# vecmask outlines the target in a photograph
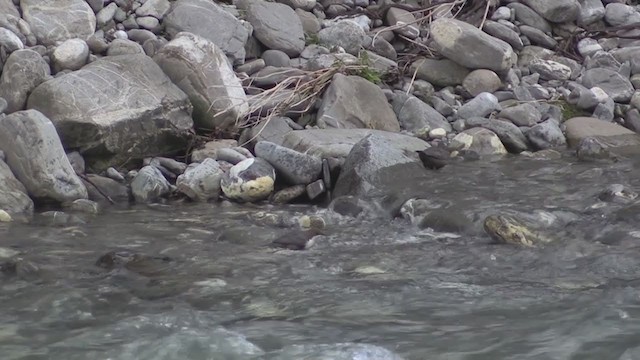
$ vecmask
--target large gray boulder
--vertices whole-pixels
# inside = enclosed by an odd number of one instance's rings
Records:
[[[150,57],[136,54],[104,57],[75,72],[60,76],[41,84],[31,94],[28,101],[28,108],[39,110],[53,121],[66,147],[79,149],[91,169],[99,170],[131,160],[173,151],[183,148],[189,131],[193,126],[191,115],[192,108],[188,98],[162,71]]]
[[[303,27],[300,19],[293,9],[287,5],[274,2],[269,2],[262,0],[243,0],[238,3],[240,8],[246,10],[246,18],[254,29],[254,36],[264,45],[269,49],[280,50],[292,57],[298,56],[305,47],[305,41]]]
[[[255,146],[255,155],[269,162],[276,170],[278,175],[280,176],[291,185],[296,185],[300,184],[305,185],[317,180],[320,176],[322,168],[322,162],[321,158],[296,151],[268,141],[260,141]]]
[[[333,76],[331,84],[326,91],[318,111],[317,124],[322,128],[365,128],[392,131],[399,131],[399,123],[382,90],[374,84],[358,76],[346,76],[338,73]]]
[[[38,53],[32,50],[25,49],[13,52],[8,58],[3,68],[2,75],[0,78],[0,97],[4,98],[7,102],[7,106],[6,113],[10,113],[24,109],[26,105],[28,96],[33,90],[50,76],[50,67]]]
[[[591,68],[593,69],[586,70],[581,79],[582,85],[588,88],[598,87],[605,91],[610,98],[616,102],[621,102],[628,103],[630,100],[635,90],[628,78],[613,70],[606,68]]]
[[[174,2],[169,12],[165,17],[163,23],[168,34],[172,37],[181,32],[189,32],[203,37],[214,43],[224,51],[234,63],[243,63],[245,56],[245,45],[249,36],[249,32],[237,18],[212,1],[204,0],[179,0]]]
[[[197,127],[209,130],[233,130],[237,122],[249,109],[246,95],[225,54],[212,42],[202,37],[189,33],[182,32],[176,35],[174,39],[161,48],[154,57],[155,61],[176,85],[188,95],[193,107],[193,116],[194,122]]]
[[[43,114],[34,110],[16,112],[0,119],[0,150],[5,152],[7,163],[15,175],[25,187],[31,196],[38,199],[47,199],[62,202],[68,202],[79,199],[86,199],[88,195],[85,187],[74,171],[65,153],[53,123]]]
[[[28,195],[25,187],[14,175],[9,167],[4,161],[0,160],[0,210],[3,210],[7,212],[11,215],[24,215],[29,216],[33,214],[34,205],[33,202]]]
[[[577,147],[580,142],[586,138],[596,138],[602,141],[607,145],[613,147],[619,147],[636,146],[640,145],[640,136],[634,132],[620,125],[590,117],[574,117],[564,122],[567,141],[570,147]]]
[[[16,18],[20,18],[21,17],[12,0],[0,0],[0,17],[12,16]]]
[[[395,146],[403,151],[411,153],[428,148],[429,144],[418,138],[394,132],[366,129],[328,129],[314,129],[291,131],[285,135],[281,145],[297,151],[323,158],[332,158],[343,159],[347,157],[351,151],[354,145],[369,135],[375,135],[375,138],[383,138],[387,141],[395,144]]]
[[[96,31],[96,18],[93,11],[86,1],[82,0],[21,0],[20,5],[23,13],[23,17],[29,24],[39,43],[48,46],[70,39],[75,38],[86,40]]]
[[[426,170],[422,164],[417,160],[417,156],[411,156],[395,143],[384,137],[370,134],[353,146],[343,165],[334,190],[334,197],[350,195],[360,197],[375,197],[382,196],[386,193],[396,191],[404,187],[417,175],[425,174]]]
[[[459,64],[470,69],[488,69],[499,72],[509,69],[515,62],[515,55],[511,46],[504,41],[491,36],[470,24],[459,20],[446,18],[440,18],[431,23],[431,34],[439,52],[446,57]]]

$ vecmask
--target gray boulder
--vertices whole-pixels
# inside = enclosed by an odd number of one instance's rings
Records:
[[[630,100],[635,90],[628,78],[613,70],[606,68],[591,68],[593,69],[586,70],[581,79],[582,84],[587,88],[598,87],[605,91],[610,98],[616,102],[628,103]]]
[[[135,10],[135,14],[140,17],[149,16],[162,20],[164,16],[170,9],[170,0],[148,0]]]
[[[12,0],[0,0],[0,17],[13,16],[11,17],[19,18],[21,17]]]
[[[570,147],[576,147],[584,138],[594,138],[602,141],[611,147],[618,147],[635,146],[640,145],[640,136],[634,132],[617,124],[600,120],[596,118],[586,117],[574,117],[564,122],[567,141]]]
[[[276,116],[263,119],[257,124],[250,128],[245,130],[238,141],[243,144],[249,144],[251,148],[257,141],[269,141],[281,145],[286,134],[293,130],[290,124],[294,123],[292,119]]]
[[[25,109],[28,96],[33,90],[50,76],[50,67],[36,51],[26,49],[13,52],[8,58],[3,68],[2,75],[0,78],[0,97],[4,98],[7,102],[6,114]]]
[[[319,178],[322,168],[322,160],[318,157],[299,152],[267,141],[261,141],[256,144],[254,149],[256,156],[265,160],[271,164],[276,170],[278,175],[291,185],[309,184]]]
[[[408,155],[403,149],[387,138],[374,134],[370,134],[354,145],[346,159],[336,183],[333,196],[336,197],[349,195],[365,197],[384,195],[380,192],[391,192],[405,186],[416,174],[422,174],[426,171],[422,164],[413,157]]]
[[[463,81],[462,86],[473,98],[483,92],[492,93],[499,89],[502,85],[501,79],[499,77],[496,73],[490,70],[482,69],[477,69],[468,74]]]
[[[483,68],[499,72],[511,68],[515,61],[515,55],[512,48],[509,44],[482,31],[470,24],[459,20],[446,18],[440,18],[431,23],[431,34],[437,48],[441,54],[453,61],[470,69],[478,69]],[[468,55],[473,53],[473,57]]]
[[[508,121],[496,119],[476,118],[471,118],[464,121],[467,128],[480,127],[487,129],[495,133],[508,151],[512,153],[519,153],[528,149],[527,140],[519,127]]]
[[[28,108],[37,109],[49,117],[55,125],[66,147],[79,149],[90,167],[99,170],[134,159],[182,149],[193,125],[191,117],[191,105],[186,95],[172,83],[152,59],[144,55],[106,56],[74,72],[60,76],[41,84],[31,94],[28,101]]]
[[[33,202],[28,195],[25,187],[13,174],[10,168],[4,161],[0,160],[0,210],[4,210],[11,215],[21,215],[30,216],[33,214],[34,206]]]
[[[500,139],[494,132],[485,128],[478,127],[465,130],[454,137],[451,144],[455,148],[462,150],[467,150],[482,156],[503,155],[507,153],[507,151]]]
[[[9,30],[3,27],[0,27],[0,46],[8,53],[18,50],[24,49],[24,45],[22,41],[16,34]]]
[[[538,29],[546,33],[550,33],[552,30],[552,28],[548,21],[543,18],[542,16],[526,5],[522,4],[518,2],[513,2],[507,5],[515,14],[515,19],[521,23]]]
[[[25,187],[31,196],[38,199],[47,199],[64,202],[87,198],[87,190],[75,173],[65,153],[53,123],[43,114],[34,110],[16,112],[0,119],[0,150],[5,152],[7,163],[15,175]]]
[[[581,0],[581,7],[579,12],[577,21],[579,25],[583,26],[588,25],[600,20],[604,18],[605,12],[605,8],[601,0]]]
[[[161,48],[154,57],[155,61],[176,85],[188,95],[193,107],[193,118],[196,126],[203,129],[225,131],[233,131],[239,119],[247,113],[249,109],[246,95],[226,56],[215,44],[204,38],[190,33],[178,33],[174,39]]]
[[[276,175],[275,170],[266,160],[259,158],[249,158],[233,166],[227,174],[221,179],[221,187],[225,196],[233,200],[244,202],[252,202],[266,199],[273,192],[275,183]]]
[[[153,166],[147,165],[140,170],[131,183],[131,191],[136,202],[141,203],[149,203],[154,202],[169,194],[171,189],[170,184],[162,174],[160,170]]]
[[[86,42],[80,39],[70,39],[65,41],[61,44],[53,51],[52,56],[54,67],[56,71],[67,70],[77,70],[83,67],[87,63],[89,55],[89,48]]]
[[[514,123],[515,125],[520,126],[530,127],[536,124],[541,120],[542,114],[536,108],[536,107],[528,103],[523,103],[514,106],[505,108],[499,113],[499,117],[507,119]]]
[[[458,110],[457,114],[460,119],[468,119],[474,117],[484,117],[496,110],[500,110],[501,108],[497,98],[491,93],[484,92],[479,94],[471,100],[465,104]]]
[[[75,38],[86,40],[95,33],[96,25],[96,18],[93,11],[86,1],[82,0],[21,0],[20,4],[22,11],[24,20],[26,20],[37,39],[39,44],[47,46],[70,39]]]
[[[542,150],[564,146],[566,146],[566,139],[561,129],[560,130],[559,123],[554,119],[549,119],[532,127],[526,134],[526,135],[529,140],[537,150]]]
[[[552,1],[544,0],[524,0],[523,2],[547,20],[554,23],[563,23],[573,21],[577,18],[580,10],[580,3],[576,0],[556,0]]]
[[[221,192],[221,180],[224,175],[224,172],[216,160],[208,158],[201,163],[191,163],[184,173],[177,178],[176,185],[178,191],[188,196],[191,200],[200,201],[206,201],[210,199],[217,199]]]
[[[402,129],[415,133],[418,133],[425,129],[429,130],[441,128],[448,132],[452,130],[451,126],[444,116],[442,115],[432,107],[416,97],[407,95],[403,93],[395,93],[392,99],[392,105]]]
[[[433,59],[418,59],[412,63],[410,68],[411,74],[415,73],[417,79],[424,80],[436,86],[441,87],[461,85],[470,70],[448,59],[443,59],[439,60]]]
[[[88,191],[90,201],[91,200],[99,203],[110,204],[112,201],[117,203],[120,202],[125,203],[129,201],[131,196],[129,187],[122,183],[107,177],[105,177],[93,174],[87,174],[82,180]]]
[[[640,22],[640,14],[634,7],[621,3],[613,2],[608,4],[605,9],[605,13],[604,18],[607,23],[612,26],[621,26],[625,25],[634,24]]]
[[[322,158],[332,158],[343,159],[347,157],[356,143],[357,143],[369,135],[374,135],[374,138],[384,138],[386,142],[394,143],[396,147],[406,152],[411,153],[428,148],[429,144],[418,138],[393,132],[382,131],[369,129],[309,129],[305,130],[292,131],[285,135],[283,140],[282,145],[297,151]]]
[[[400,131],[398,120],[381,89],[374,84],[358,76],[346,76],[338,73],[333,76],[332,81],[324,95],[318,111],[317,124],[322,128],[365,128],[392,131]]]
[[[163,23],[168,34],[172,37],[181,32],[189,32],[207,39],[215,44],[219,47],[232,59],[234,63],[243,63],[245,56],[245,45],[249,36],[249,32],[238,19],[218,5],[214,2],[205,0],[179,0],[174,2],[169,12],[165,17]]]
[[[259,0],[243,0],[238,3],[240,8],[246,11],[246,19],[252,24],[254,31],[254,36],[267,48],[276,50],[280,50],[293,57],[297,56],[301,53],[305,46],[305,41],[303,29],[301,21],[292,8],[284,4]]]
[[[487,20],[483,26],[483,30],[490,35],[500,39],[506,42],[510,45],[516,50],[522,50],[524,46],[523,42],[518,33],[509,27],[505,25],[495,21]]]
[[[338,46],[343,48],[348,54],[357,55],[365,43],[366,35],[363,29],[353,21],[347,20],[342,21],[339,21],[323,29],[318,32],[318,37],[320,44],[329,47]]]

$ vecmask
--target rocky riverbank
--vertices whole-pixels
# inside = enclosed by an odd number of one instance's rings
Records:
[[[581,160],[627,156],[640,151],[640,42],[640,9],[623,1],[565,0],[391,2],[387,1],[239,0],[230,4],[204,0],[49,0],[0,1],[0,220],[31,217],[35,209],[51,204],[67,212],[97,213],[100,205],[132,202],[145,203],[180,198],[192,201],[214,201],[222,198],[240,202],[333,202],[332,207],[347,214],[358,214],[358,198],[379,197],[394,217],[404,201],[420,194],[401,194],[405,184],[430,175],[417,153],[435,145],[455,167],[458,159],[484,159],[516,154],[537,159],[562,156],[566,148]],[[56,211],[55,219],[71,219]]]

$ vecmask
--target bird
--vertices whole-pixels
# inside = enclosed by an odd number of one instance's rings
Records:
[[[436,145],[423,150],[416,151],[425,168],[433,170],[437,170],[442,168],[451,162],[451,154],[448,148],[444,145]]]

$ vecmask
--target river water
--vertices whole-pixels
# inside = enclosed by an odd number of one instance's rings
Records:
[[[443,208],[432,228],[414,226],[400,218],[392,220],[365,214],[356,219],[341,216],[321,207],[291,205],[283,207],[186,203],[108,209],[84,224],[61,226],[16,223],[0,226],[0,257],[12,257],[0,277],[0,359],[346,359],[371,360],[402,359],[459,360],[535,359],[628,360],[640,358],[640,205],[598,201],[598,194],[610,184],[618,183],[639,190],[638,162],[625,160],[615,163],[578,163],[571,157],[546,162],[521,157],[497,162],[456,164],[433,173],[410,187]],[[542,225],[553,242],[537,249],[493,244],[481,228],[485,215],[498,212],[516,213]],[[304,251],[282,250],[267,246],[275,237],[284,234],[305,214],[323,217],[327,225],[326,234],[317,238],[313,247]],[[96,260],[114,250],[148,256],[143,262],[97,267]]]

